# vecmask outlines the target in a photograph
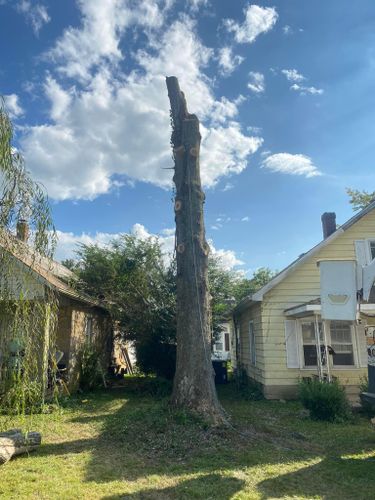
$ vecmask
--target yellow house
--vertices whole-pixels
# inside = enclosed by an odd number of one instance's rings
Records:
[[[360,380],[367,374],[367,337],[373,334],[375,322],[375,293],[373,288],[368,302],[361,301],[361,293],[354,294],[357,305],[356,321],[321,320],[321,295],[319,262],[326,260],[354,261],[353,266],[359,269],[375,260],[375,201],[341,226],[336,229],[336,216],[332,213],[322,214],[324,240],[295,261],[254,294],[244,299],[233,311],[238,363],[250,378],[260,383],[266,399],[293,398],[297,393],[298,381],[302,378],[317,375],[318,363],[326,374],[339,379],[352,399],[358,397]]]

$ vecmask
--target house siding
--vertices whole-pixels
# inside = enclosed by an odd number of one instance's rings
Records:
[[[92,330],[91,345],[101,356],[101,362],[104,373],[109,365],[112,351],[112,343],[113,339],[112,326],[108,313],[98,308],[88,307],[76,301],[67,299],[63,299],[59,307],[57,335],[56,344],[58,349],[64,352],[64,356],[63,360],[68,368],[67,381],[69,389],[73,390],[77,389],[79,384],[80,362],[80,357],[86,341],[86,327],[88,318],[92,318]]]
[[[241,330],[241,340],[246,328],[246,322],[251,318],[256,319],[257,329],[262,338],[257,342],[261,351],[260,360],[261,376],[253,371],[249,365],[249,353],[246,348],[242,350],[240,359],[247,370],[249,375],[262,382],[265,395],[270,398],[285,397],[291,397],[295,395],[298,381],[300,377],[316,374],[316,370],[294,369],[287,368],[285,342],[285,309],[313,300],[320,296],[320,275],[317,262],[322,259],[356,259],[354,241],[371,238],[375,238],[375,209],[358,221],[352,226],[300,266],[267,293],[265,294],[261,303],[252,306],[242,313],[240,318]],[[358,392],[358,385],[361,379],[367,372],[366,368],[355,368],[351,369],[333,369],[332,374],[348,387],[350,393]]]

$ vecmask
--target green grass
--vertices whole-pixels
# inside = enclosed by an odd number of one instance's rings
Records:
[[[284,403],[261,401],[252,402],[238,400],[233,395],[233,387],[227,386],[220,390],[221,401],[231,416],[232,428],[211,430],[202,422],[182,412],[170,412],[166,399],[157,399],[149,395],[138,395],[132,391],[122,389],[88,394],[71,400],[54,413],[17,418],[0,416],[0,431],[16,426],[41,431],[43,435],[43,445],[36,453],[16,458],[0,468],[0,498],[75,499],[79,498],[96,499],[261,499],[282,498],[367,499],[375,489],[375,433],[368,420],[358,417],[350,424],[313,423],[298,403]]]

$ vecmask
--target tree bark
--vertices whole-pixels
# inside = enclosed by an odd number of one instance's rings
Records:
[[[0,465],[6,463],[14,456],[15,456],[33,451],[41,444],[41,434],[37,432],[30,432],[24,435],[20,429],[14,429],[0,434]]]
[[[204,194],[201,187],[199,157],[201,136],[199,130],[199,121],[196,116],[187,112],[184,95],[180,90],[177,77],[167,77],[166,81],[171,108],[172,136],[171,140],[175,165],[174,181],[176,190],[175,203],[177,272],[177,348],[176,371],[171,402],[175,406],[193,411],[215,424],[220,424],[226,421],[224,413],[217,398],[211,356],[210,299],[208,284],[208,261],[209,247],[206,241],[203,212]]]

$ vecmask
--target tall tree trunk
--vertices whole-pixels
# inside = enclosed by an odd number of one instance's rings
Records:
[[[175,167],[174,181],[176,189],[175,204],[177,271],[177,349],[176,372],[171,403],[177,407],[189,409],[201,415],[215,424],[222,424],[225,420],[224,413],[218,401],[214,381],[214,373],[211,360],[210,307],[210,298],[208,286],[208,261],[209,247],[205,238],[205,233],[203,212],[204,194],[201,188],[199,160],[200,142],[199,121],[196,116],[187,112],[184,95],[180,90],[177,77],[167,77],[166,81],[171,106],[172,136],[171,141],[173,148]]]

